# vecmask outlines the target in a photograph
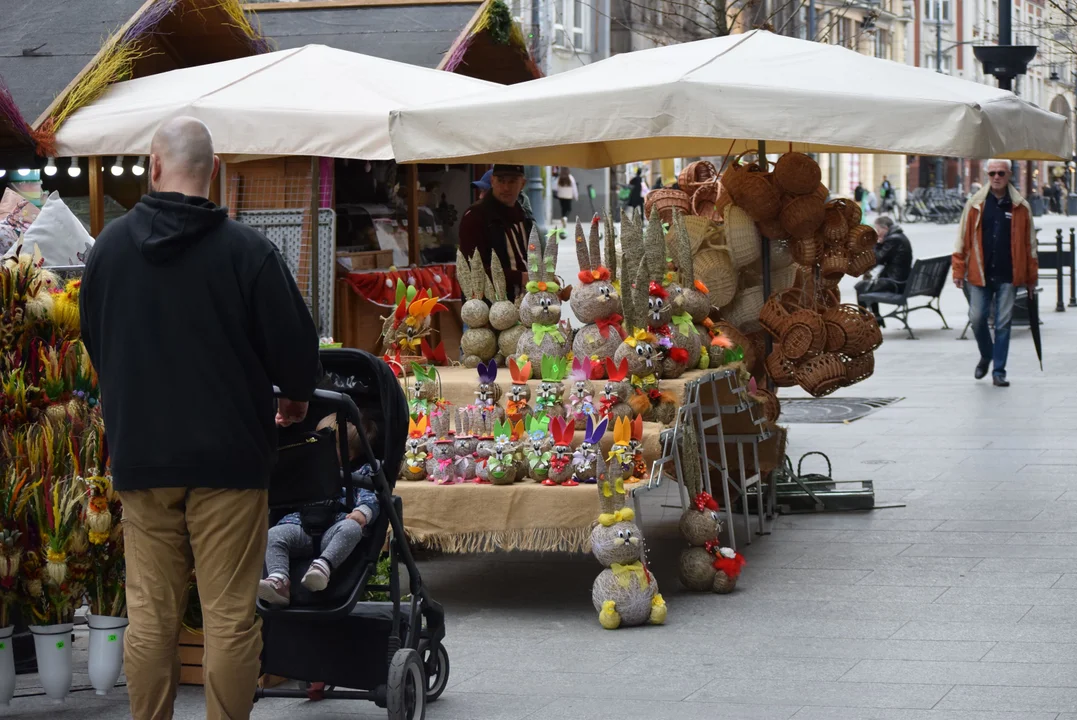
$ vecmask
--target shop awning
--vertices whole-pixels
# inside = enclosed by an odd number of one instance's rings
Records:
[[[757,140],[767,141],[769,151],[898,153],[982,158],[1069,159],[1072,146],[1068,119],[1028,104],[1010,92],[824,44],[790,38],[761,31],[622,54],[568,72],[480,94],[394,110],[390,126],[397,161],[507,162],[578,167],[601,167],[657,158],[727,155],[755,148]]]
[[[317,45],[303,47],[163,73],[111,85],[100,98],[76,111],[56,133],[57,156],[146,155],[154,132],[162,120],[179,115],[195,116],[210,126],[218,154],[230,159],[289,155],[378,160],[393,159],[388,133],[389,111],[417,103],[444,100],[486,91],[497,86],[472,78]]]

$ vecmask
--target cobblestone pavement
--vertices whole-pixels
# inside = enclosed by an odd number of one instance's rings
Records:
[[[912,316],[920,340],[910,341],[892,324],[885,330],[874,377],[842,394],[863,397],[903,397],[902,401],[848,425],[792,425],[790,455],[821,449],[832,458],[837,479],[873,479],[879,503],[905,503],[905,507],[860,514],[782,516],[744,552],[749,562],[735,594],[723,597],[682,593],[675,580],[677,497],[672,487],[648,494],[644,512],[652,562],[670,607],[666,627],[603,631],[590,605],[590,585],[598,569],[591,557],[516,555],[424,558],[420,566],[436,598],[446,603],[452,671],[449,690],[427,713],[434,720],[736,719],[803,720],[1077,720],[1077,442],[1077,308],[1055,314],[1052,283],[1043,281],[1044,373],[1036,367],[1028,329],[1014,329],[1009,368],[1012,388],[999,389],[971,378],[977,355],[973,341],[958,341],[967,308],[961,293],[948,286],[942,305],[952,330],[940,330],[937,318],[922,312]],[[29,718],[128,718],[122,687],[106,699],[76,693],[62,709],[37,698],[18,698],[8,712]],[[266,701],[257,704],[254,718],[383,718],[385,713],[366,703]],[[918,258],[950,253],[954,228],[912,225],[908,229]],[[176,717],[203,717],[200,688],[182,689]],[[1043,220],[1048,231],[1066,220]]]

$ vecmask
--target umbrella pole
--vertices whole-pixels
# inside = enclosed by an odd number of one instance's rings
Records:
[[[764,236],[762,239],[762,256],[763,290],[765,300],[770,298],[771,292],[771,264],[770,239]],[[764,170],[766,170],[766,145],[765,141],[759,140],[758,146],[759,161]],[[772,351],[772,338],[769,333],[766,333],[765,342],[765,352],[768,357]],[[766,383],[767,388],[772,391],[774,390],[773,380],[768,376]]]
[[[310,235],[311,249],[310,253],[311,277],[310,281],[311,295],[311,311],[316,329],[321,334],[323,330],[320,321],[320,298],[319,275],[320,261],[319,257],[320,231],[320,201],[321,197],[320,178],[321,174],[319,157],[311,156],[311,186],[310,209]]]

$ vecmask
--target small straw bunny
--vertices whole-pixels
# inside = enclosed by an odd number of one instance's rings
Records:
[[[515,358],[509,358],[508,365],[512,379],[512,383],[507,398],[506,413],[509,420],[514,424],[531,416],[534,412],[530,405],[531,397],[531,391],[528,381],[532,374],[530,361],[524,363],[522,367],[518,365]]]
[[[425,479],[427,475],[428,443],[427,428],[427,418],[421,414],[416,417],[409,418],[409,430],[408,437],[405,443],[405,454],[400,476],[404,481],[420,481]]]
[[[545,483],[549,476],[550,464],[552,458],[553,440],[549,432],[550,418],[544,415],[531,416],[526,420],[526,453],[528,472],[528,477],[532,480],[539,483]]]
[[[572,446],[574,439],[574,426],[564,418],[554,418],[551,423],[551,430],[554,442],[547,479],[541,483],[546,486],[576,486],[580,484],[573,479],[573,464],[574,456]]]
[[[535,411],[553,417],[565,417],[565,409],[563,404],[564,388],[563,381],[567,375],[568,365],[564,357],[544,355],[541,362],[541,381],[538,387],[535,400]]]
[[[496,424],[494,430],[494,446],[491,454],[479,466],[478,477],[484,481],[497,485],[510,485],[515,482],[517,469],[515,455],[517,447],[511,438],[512,429],[507,420],[499,420]]]
[[[455,471],[458,481],[463,482],[474,481],[477,476],[476,460],[475,456],[479,439],[477,435],[480,428],[471,426],[471,414],[467,408],[457,408],[456,417],[456,432],[454,436]]]
[[[596,483],[605,475],[606,469],[600,446],[600,442],[606,431],[608,423],[607,419],[598,420],[595,416],[589,415],[586,419],[586,428],[583,442],[579,446],[574,454],[574,479],[578,482],[590,484]]]
[[[634,413],[629,401],[634,392],[629,377],[629,365],[627,359],[623,359],[616,365],[610,357],[605,359],[607,379],[600,394],[599,403],[599,413],[601,417],[613,420],[620,417],[631,417]]]
[[[574,314],[585,325],[577,331],[572,345],[574,357],[592,360],[596,379],[601,379],[604,369],[602,360],[613,355],[624,336],[621,298],[613,282],[612,273],[602,262],[599,228],[599,215],[592,218],[589,242],[585,242],[581,225],[577,220],[575,241],[580,270],[578,277],[580,284],[574,288],[570,301]],[[612,232],[608,223],[607,233]]]
[[[584,429],[586,416],[597,412],[594,400],[594,387],[590,379],[592,375],[592,361],[588,358],[581,359],[577,357],[573,359],[570,392],[568,400],[565,405],[566,416],[573,419],[576,429]]]

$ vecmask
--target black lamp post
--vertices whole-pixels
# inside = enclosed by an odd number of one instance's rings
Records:
[[[985,74],[994,75],[998,80],[998,84],[1001,89],[1012,90],[1012,82],[1014,78],[1025,73],[1029,64],[1036,54],[1038,46],[1012,46],[1012,0],[1000,0],[999,5],[999,33],[998,44],[993,46],[978,46],[974,48],[975,57],[983,64]]]

